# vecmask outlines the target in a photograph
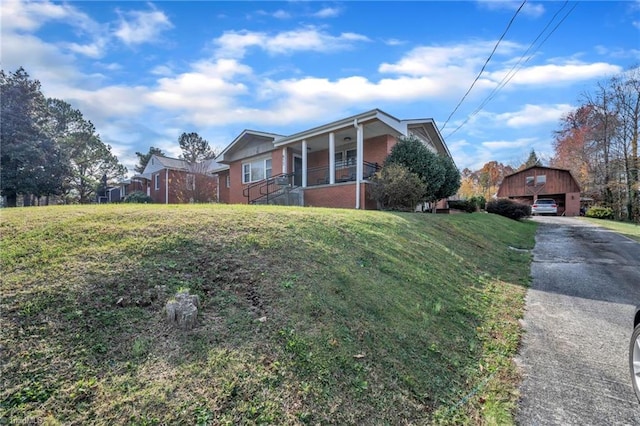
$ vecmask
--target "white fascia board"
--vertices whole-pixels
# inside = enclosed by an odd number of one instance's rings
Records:
[[[377,109],[375,109],[370,111],[336,121],[301,132],[283,138],[277,141],[274,141],[274,146],[279,147],[290,143],[312,138],[317,136],[348,127],[352,127],[355,119],[359,122],[373,118],[378,118],[382,115],[393,118],[387,114]]]
[[[154,154],[149,160],[146,165],[144,170],[142,173],[143,176],[149,176],[154,173],[165,168],[164,164],[160,161],[158,157]]]
[[[273,138],[274,142],[285,137],[282,135],[266,132],[257,131],[245,129],[215,158],[215,161],[218,162],[224,161],[224,155],[232,148],[243,139],[245,135],[250,134],[263,137],[269,138]]]
[[[423,119],[418,119],[404,120],[401,122],[406,123],[407,131],[410,125],[418,124],[422,125],[426,127],[432,127],[433,133],[437,136],[439,144],[441,144],[448,156],[452,158],[451,154],[435,122],[432,118],[427,118]]]

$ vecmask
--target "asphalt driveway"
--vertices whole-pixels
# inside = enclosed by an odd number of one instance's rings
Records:
[[[633,393],[628,370],[628,348],[635,304],[640,304],[640,244],[620,235],[575,218],[561,217],[535,217],[540,223],[533,252],[532,284],[527,296],[524,320],[525,336],[517,360],[524,374],[517,420],[519,425],[640,425],[640,406]]]

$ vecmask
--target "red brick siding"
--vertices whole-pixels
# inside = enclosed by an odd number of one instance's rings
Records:
[[[219,198],[218,201],[222,203],[229,203],[230,189],[231,188],[227,188],[227,178],[229,175],[229,171],[227,170],[218,173]]]
[[[351,209],[355,208],[356,182],[348,182],[350,183],[337,184],[333,186],[309,187],[304,190],[304,200],[305,206],[336,208],[347,208]],[[361,182],[360,201],[360,209],[375,210],[377,206],[376,202],[369,199],[367,187],[370,185]]]

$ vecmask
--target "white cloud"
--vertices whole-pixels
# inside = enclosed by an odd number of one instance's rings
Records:
[[[55,4],[48,1],[42,1],[24,2],[20,0],[7,0],[2,2],[2,9],[1,20],[3,32],[19,30],[28,31],[33,31],[50,21],[62,21],[84,31],[91,32],[97,30],[97,24],[85,14],[80,12],[68,4]]]
[[[575,108],[569,104],[545,105],[537,105],[527,104],[518,111],[496,114],[484,114],[484,117],[491,115],[491,120],[499,125],[505,125],[512,128],[518,128],[534,126],[544,124],[557,122],[565,115]]]
[[[477,73],[479,66],[484,62],[495,45],[495,41],[477,41],[472,43],[436,46],[422,46],[414,48],[396,63],[382,63],[379,67],[380,73],[387,73],[418,76],[448,76],[448,78],[456,78],[462,73],[466,79],[469,73]],[[520,46],[514,42],[503,41],[496,52],[496,56],[513,54]]]
[[[527,85],[542,85],[565,84],[568,82],[574,82],[605,77],[621,72],[622,68],[619,66],[602,62],[594,63],[578,63],[550,64],[533,66],[526,68],[520,69],[510,81],[510,84]],[[501,80],[508,70],[494,72],[489,74],[496,80]]]
[[[478,0],[479,5],[485,9],[498,11],[501,10],[516,11],[520,6],[521,2],[510,0]],[[535,18],[542,16],[545,12],[545,9],[543,5],[539,3],[533,3],[529,2],[524,5],[521,11],[522,14]]]
[[[336,8],[326,7],[314,13],[313,16],[319,18],[331,18],[336,17],[340,15],[341,11],[339,8]]]
[[[521,138],[513,140],[506,140],[488,141],[482,142],[482,146],[491,149],[520,149],[524,147],[529,147],[536,142],[537,142],[537,138],[530,138]]]
[[[246,30],[238,31],[227,31],[213,42],[217,47],[216,55],[220,57],[242,58],[249,47],[258,47],[271,54],[286,54],[305,51],[328,52],[352,47],[355,42],[370,41],[366,36],[354,33],[343,33],[338,36],[334,36],[321,31],[315,27],[311,26],[295,30],[282,32],[272,35],[262,32],[254,32]]]
[[[132,45],[155,42],[161,33],[166,30],[173,28],[173,25],[165,14],[161,11],[154,9],[150,11],[141,11],[119,12],[120,18],[119,26],[114,35],[127,45]]]
[[[393,38],[382,41],[387,45],[390,46],[397,46],[401,45],[406,44],[406,42],[398,39]]]
[[[278,19],[288,19],[292,16],[289,13],[283,10],[277,10],[277,11],[273,13],[273,17],[277,18]]]

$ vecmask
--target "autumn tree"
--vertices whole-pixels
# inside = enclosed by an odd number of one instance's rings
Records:
[[[593,198],[605,207],[611,208],[616,218],[627,218],[640,222],[640,193],[638,147],[638,131],[640,119],[640,70],[637,67],[598,84],[594,92],[584,94],[582,98],[582,106],[561,119],[561,128],[556,134],[554,142],[555,155],[551,162],[553,166],[570,169],[581,185],[583,193]]]

